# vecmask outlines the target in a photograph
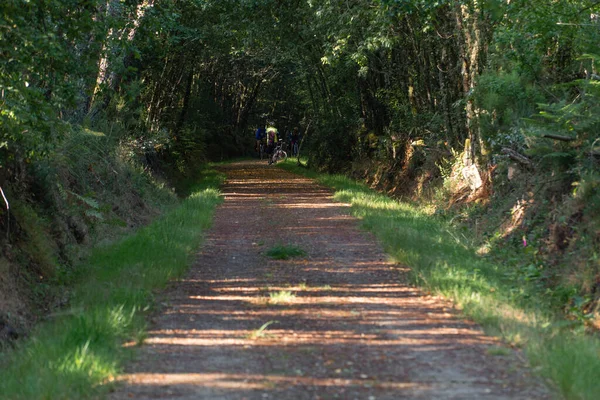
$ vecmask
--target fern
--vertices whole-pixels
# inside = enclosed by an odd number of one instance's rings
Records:
[[[80,195],[71,191],[67,192],[74,197],[85,207],[87,207],[83,212],[84,215],[89,218],[93,218],[104,222],[104,216],[101,209],[98,201],[90,197]]]
[[[101,221],[105,220],[104,219],[104,216],[99,212],[95,210],[91,209],[89,209],[84,212],[84,214],[88,217],[93,217]]]
[[[67,192],[72,195],[86,205],[91,208],[95,210],[99,210],[99,203],[94,199],[89,197],[83,196],[80,195],[71,191]]]

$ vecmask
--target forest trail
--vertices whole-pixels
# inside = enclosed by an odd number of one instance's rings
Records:
[[[406,284],[404,268],[391,262],[371,235],[358,229],[356,219],[348,215],[348,205],[334,202],[330,191],[307,179],[256,161],[244,161],[220,167],[228,178],[222,190],[226,201],[216,210],[215,221],[193,266],[185,278],[172,284],[162,298],[163,307],[153,318],[145,344],[137,350],[137,356],[119,379],[121,383],[110,398],[117,399],[357,399],[545,399],[553,397],[529,372],[517,355],[510,351],[498,351],[499,341],[484,335],[477,325],[459,318],[448,302],[426,294]],[[307,255],[286,260],[272,260],[265,255],[267,250],[278,244],[298,246]]]

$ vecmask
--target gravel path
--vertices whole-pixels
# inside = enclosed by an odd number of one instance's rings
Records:
[[[551,395],[529,372],[516,353],[504,349],[496,339],[485,336],[476,325],[460,318],[448,302],[425,294],[405,283],[405,268],[391,262],[371,235],[358,229],[356,219],[348,215],[348,205],[333,202],[330,191],[304,178],[258,162],[246,161],[221,167],[229,178],[222,190],[226,201],[217,209],[214,224],[186,279],[173,283],[162,299],[163,307],[153,318],[147,340],[119,380],[121,384],[110,397],[114,399],[366,399],[549,399]],[[271,260],[264,253],[278,244],[298,246],[307,255],[287,260]]]

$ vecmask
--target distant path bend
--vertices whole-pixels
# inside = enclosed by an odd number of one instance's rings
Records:
[[[153,319],[148,338],[138,351],[139,355],[120,378],[122,383],[110,398],[119,399],[366,399],[544,399],[552,398],[511,351],[489,351],[501,345],[496,339],[485,336],[475,324],[458,318],[449,303],[421,292],[405,283],[403,268],[390,261],[372,236],[358,229],[356,219],[348,215],[348,205],[334,202],[330,191],[307,179],[259,162],[246,161],[221,167],[228,178],[222,190],[226,201],[216,210],[215,222],[187,278],[173,284],[164,296],[162,310]],[[306,252],[306,256],[279,261],[269,259],[264,253],[277,244],[297,246]]]

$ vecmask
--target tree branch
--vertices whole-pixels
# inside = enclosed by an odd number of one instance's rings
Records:
[[[511,149],[507,148],[503,148],[501,151],[502,153],[507,155],[513,160],[529,168],[533,169],[534,165],[532,161],[527,157]]]
[[[570,141],[574,141],[575,139],[575,138],[567,136],[558,135],[554,134],[542,134],[541,136],[545,138],[548,138],[556,140],[568,142]]]

